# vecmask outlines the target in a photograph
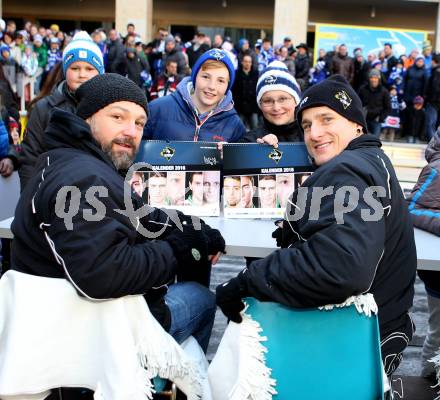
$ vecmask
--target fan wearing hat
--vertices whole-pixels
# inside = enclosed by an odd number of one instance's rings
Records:
[[[425,141],[426,125],[426,112],[424,108],[424,98],[421,96],[414,97],[412,105],[410,103],[404,111],[405,116],[403,126],[403,132],[405,136],[408,143],[414,143],[422,141]]]
[[[432,51],[432,46],[430,41],[428,40],[427,40],[423,42],[422,51],[422,55],[424,56],[425,66],[426,72],[428,76],[429,77],[431,73],[432,61],[433,56]]]
[[[368,131],[378,137],[380,136],[382,121],[383,123],[385,119],[391,112],[390,96],[388,90],[381,84],[381,72],[373,67],[369,73],[369,82],[365,84],[360,88],[359,93],[363,106],[366,111],[366,119]]]
[[[33,48],[35,53],[37,54],[38,64],[37,80],[35,84],[36,88],[36,94],[38,94],[40,90],[40,84],[43,72],[46,66],[47,62],[47,47],[43,40],[43,38],[40,34],[36,34],[33,38]]]
[[[304,90],[308,85],[309,75],[309,71],[312,65],[310,57],[308,53],[308,47],[306,43],[301,43],[295,48],[298,50],[297,55],[295,61],[295,77],[301,89]]]
[[[46,74],[50,72],[55,66],[57,64],[62,61],[62,54],[60,48],[60,42],[56,37],[52,37],[49,41],[49,46],[47,58],[47,63],[45,68]]]
[[[408,70],[404,79],[404,101],[408,104],[412,104],[413,100],[416,96],[423,96],[427,83],[428,77],[426,73],[425,64],[425,59],[423,55],[416,55],[414,63]]]
[[[301,127],[308,152],[317,167],[315,171],[290,198],[281,230],[281,248],[263,259],[255,261],[231,280],[216,288],[217,304],[231,321],[241,322],[242,298],[250,296],[263,301],[274,301],[290,307],[305,308],[341,303],[351,296],[371,292],[378,307],[382,358],[386,374],[390,376],[401,362],[402,354],[413,334],[413,325],[407,311],[413,303],[413,287],[417,263],[413,229],[404,197],[391,162],[381,148],[381,141],[368,133],[361,100],[346,79],[336,74],[305,91],[296,110],[297,120]]]
[[[247,132],[241,141],[244,142],[252,142],[267,143],[275,146],[280,142],[293,142],[302,140],[300,131],[295,119],[295,108],[299,103],[301,94],[299,86],[294,78],[289,72],[285,64],[280,61],[273,61],[263,72],[258,80],[256,90],[258,107],[259,107],[263,116],[263,122],[262,126]]]
[[[104,69],[102,53],[98,47],[91,39],[87,32],[81,31],[76,34],[71,41],[65,48],[61,59],[63,71],[65,79],[56,86],[50,95],[37,101],[30,115],[26,129],[22,146],[22,152],[20,156],[21,167],[19,171],[22,190],[26,185],[28,179],[32,176],[38,156],[46,151],[44,136],[44,132],[48,124],[50,111],[56,107],[64,110],[73,112],[76,110],[77,102],[75,95],[76,90],[85,82],[95,76],[104,73]],[[58,44],[53,44],[59,40],[53,37],[51,40],[51,46],[58,48]],[[50,63],[51,53],[49,53],[49,59],[48,66]]]
[[[179,84],[176,91],[170,95],[159,98],[151,102],[150,107],[151,115],[144,131],[144,139],[195,141],[224,142],[238,142],[245,132],[245,128],[235,109],[230,88],[234,82],[235,72],[232,62],[226,52],[220,49],[211,49],[199,57],[192,70],[191,76],[183,79]]]

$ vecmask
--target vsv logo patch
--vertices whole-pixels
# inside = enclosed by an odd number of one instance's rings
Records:
[[[271,149],[273,150],[269,153],[268,158],[269,158],[275,162],[277,165],[282,158],[283,152],[277,149]]]
[[[166,146],[160,153],[160,155],[166,159],[168,161],[170,161],[174,155],[176,150],[168,146]]]

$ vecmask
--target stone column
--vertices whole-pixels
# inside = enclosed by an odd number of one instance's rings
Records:
[[[296,45],[302,42],[306,42],[307,34],[307,28],[309,8],[309,0],[275,0],[273,39],[273,45],[282,43],[285,36],[290,36],[294,45]]]
[[[153,0],[132,0],[128,1],[122,0],[115,0],[115,24],[116,28],[120,34],[125,35],[126,33],[126,27],[128,23],[133,23],[135,26],[135,30],[140,36],[145,43],[151,41],[153,36],[152,27]]]

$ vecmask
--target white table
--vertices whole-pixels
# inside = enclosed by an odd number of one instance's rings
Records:
[[[226,248],[227,254],[241,256],[264,257],[277,249],[275,240],[270,236],[276,227],[272,220],[252,220],[234,219],[214,218],[203,218],[210,226],[219,229],[225,238],[227,244]],[[419,229],[414,229],[417,252],[417,269],[440,271],[440,237]]]
[[[10,218],[0,221],[0,238],[11,239],[13,238],[13,235],[11,231],[10,227],[14,218],[15,217],[10,217]]]
[[[277,249],[275,240],[271,236],[272,231],[276,228],[272,220],[252,220],[216,218],[203,218],[209,225],[220,230],[225,238],[227,245],[226,250],[228,255],[258,257],[264,257]],[[417,269],[440,271],[440,238],[430,233],[415,228],[415,236],[417,251]],[[5,238],[12,239],[13,237],[10,227],[13,217],[0,221],[0,238]]]

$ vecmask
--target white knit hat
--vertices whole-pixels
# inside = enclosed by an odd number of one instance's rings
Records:
[[[88,63],[96,69],[101,74],[105,73],[102,53],[98,46],[93,41],[86,31],[81,31],[76,33],[71,42],[66,47],[63,52],[63,69],[65,74],[70,65],[74,62],[79,61],[83,61]]]
[[[260,107],[260,101],[263,95],[267,92],[277,90],[283,91],[289,94],[294,98],[297,105],[299,104],[301,95],[299,86],[296,80],[289,72],[286,65],[282,62],[277,60],[270,63],[264,71],[258,80],[256,89],[257,95],[257,103]]]

